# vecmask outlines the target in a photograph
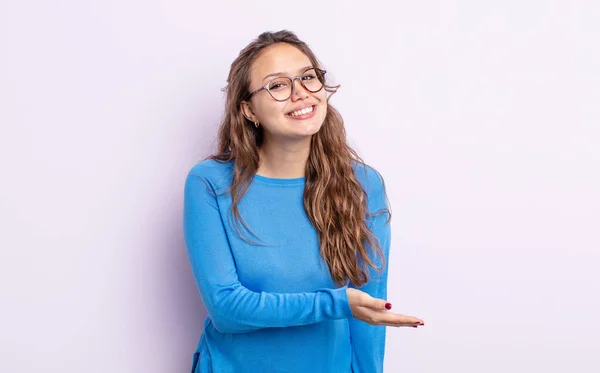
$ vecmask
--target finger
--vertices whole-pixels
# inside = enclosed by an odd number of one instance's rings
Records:
[[[420,321],[413,321],[409,323],[402,323],[404,324],[400,326],[410,326],[416,328],[419,326],[424,326],[424,323]]]
[[[424,324],[423,320],[420,319],[416,317],[403,315],[399,315],[399,321],[404,324],[413,326],[414,325],[423,326]]]
[[[389,312],[378,315],[377,321],[380,325],[393,326],[399,327],[402,326],[415,326],[424,325],[424,323],[419,319],[415,317],[398,314]]]

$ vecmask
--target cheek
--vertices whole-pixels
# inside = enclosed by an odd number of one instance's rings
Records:
[[[325,96],[324,95],[321,99],[321,100],[318,105],[318,107],[320,111],[323,118],[325,118],[326,112],[327,112],[328,104]]]
[[[324,122],[325,119],[327,114],[327,107],[328,109],[327,103],[326,103],[319,106],[320,111],[319,116],[321,121]]]
[[[256,114],[263,120],[261,121],[267,122],[271,121],[276,117],[281,115],[284,111],[284,105],[276,101],[272,100],[271,102],[262,102],[261,105],[257,106],[256,110]]]

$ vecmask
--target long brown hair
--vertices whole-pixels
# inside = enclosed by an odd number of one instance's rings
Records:
[[[327,264],[333,281],[339,286],[346,285],[348,278],[354,286],[360,287],[368,281],[368,265],[380,272],[385,266],[385,259],[379,240],[370,230],[366,221],[366,216],[375,216],[388,213],[388,224],[391,218],[389,207],[372,214],[368,211],[367,196],[354,172],[353,164],[366,166],[355,150],[348,145],[342,117],[337,110],[328,103],[326,117],[320,130],[312,136],[309,155],[305,172],[305,189],[303,195],[303,204],[309,219],[317,231],[321,254]],[[263,49],[276,43],[287,43],[297,48],[310,59],[314,67],[321,67],[320,63],[309,47],[290,31],[283,30],[278,32],[264,32],[242,50],[232,64],[225,89],[226,95],[225,113],[218,132],[218,152],[206,158],[221,162],[234,162],[234,168],[232,185],[229,190],[232,200],[230,214],[239,229],[239,221],[251,232],[238,211],[238,204],[249,188],[251,181],[259,166],[259,149],[263,140],[263,127],[256,128],[242,113],[241,104],[248,96],[250,82],[249,69]],[[367,243],[373,248],[374,252],[380,259],[381,267],[377,268],[367,250]],[[339,86],[325,85],[325,90],[334,93]]]

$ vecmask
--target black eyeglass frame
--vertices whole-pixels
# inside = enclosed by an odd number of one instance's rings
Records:
[[[247,100],[250,100],[253,95],[265,89],[273,99],[280,102],[287,100],[294,95],[295,83],[294,85],[296,79],[300,79],[300,82],[303,88],[312,93],[320,92],[325,86],[325,75],[327,71],[316,67],[312,67],[305,70],[302,75],[294,76],[296,77],[275,77],[269,81],[266,85],[252,92],[247,96]],[[291,79],[291,90],[290,94],[287,98],[283,99],[276,99],[270,90],[269,86],[274,80],[283,78]],[[320,72],[321,76],[321,80],[322,86],[317,90],[313,91],[307,88],[301,78],[305,76],[306,72],[313,69],[317,72],[317,76]],[[319,79],[319,77],[316,78]]]

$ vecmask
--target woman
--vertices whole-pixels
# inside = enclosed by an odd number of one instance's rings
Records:
[[[385,300],[387,291],[387,260],[390,243],[389,213],[383,180],[375,170],[365,165],[355,151],[348,146],[341,116],[328,102],[327,94],[339,88],[326,85],[325,72],[308,46],[289,31],[263,33],[243,50],[232,64],[228,80],[225,117],[219,131],[219,152],[195,165],[186,178],[184,205],[184,236],[191,267],[208,314],[192,367],[194,373],[265,373],[269,372],[304,373],[370,373],[383,371],[385,326],[410,326],[425,325],[421,319],[388,312],[392,305]]]

